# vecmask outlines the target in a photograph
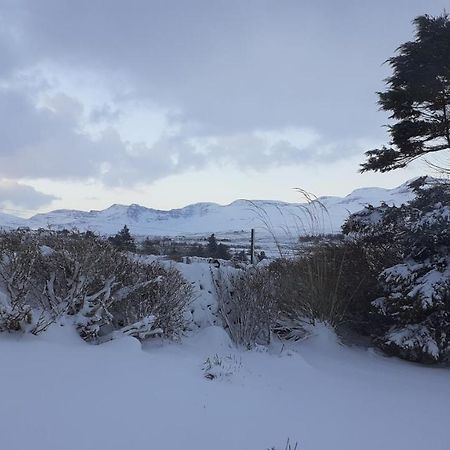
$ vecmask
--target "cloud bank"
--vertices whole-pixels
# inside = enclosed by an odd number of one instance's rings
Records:
[[[290,0],[281,4],[264,0],[210,2],[206,0],[182,1],[112,1],[90,0],[63,2],[56,0],[0,0],[0,177],[15,181],[14,189],[6,189],[4,194],[22,191],[30,196],[29,207],[51,200],[47,195],[24,190],[28,179],[69,180],[96,180],[107,186],[133,186],[140,183],[149,183],[173,175],[220,165],[232,166],[239,171],[262,171],[275,167],[322,165],[344,160],[365,150],[363,142],[382,140],[385,131],[378,127],[385,120],[376,112],[374,91],[379,87],[386,69],[380,65],[411,32],[410,19],[423,12],[423,2],[417,0],[381,1],[371,5],[325,0],[311,4]],[[445,5],[439,0],[427,2],[428,13],[439,13]],[[380,37],[379,26],[381,21],[389,32]],[[16,196],[14,202],[26,205],[25,197]]]
[[[55,196],[41,193],[32,187],[27,185],[7,180],[0,180],[0,205],[4,208],[20,208],[26,210],[34,210],[41,207],[49,205],[52,201],[58,198]]]

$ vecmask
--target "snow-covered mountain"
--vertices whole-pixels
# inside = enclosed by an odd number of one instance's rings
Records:
[[[126,224],[135,235],[157,235],[174,236],[214,232],[221,233],[237,232],[254,228],[261,231],[284,232],[288,230],[295,235],[316,232],[330,232],[339,231],[341,225],[348,215],[359,210],[368,204],[378,205],[382,202],[399,205],[411,199],[413,194],[408,182],[394,189],[373,188],[360,188],[345,197],[322,197],[311,203],[288,203],[280,201],[250,200],[237,200],[228,205],[221,205],[213,203],[200,203],[189,205],[183,208],[166,211],[148,208],[134,204],[128,206],[115,204],[104,210],[97,211],[59,210],[33,216],[28,220],[0,213],[0,226],[9,227],[27,226],[31,228],[48,227],[53,229],[74,228],[81,230],[90,230],[103,234],[114,234]]]

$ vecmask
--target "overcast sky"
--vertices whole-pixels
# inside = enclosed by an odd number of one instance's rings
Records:
[[[423,161],[406,170],[383,174],[358,174],[358,166],[364,159],[363,152],[386,142],[386,115],[378,111],[376,91],[382,89],[390,68],[382,63],[393,54],[397,46],[413,37],[412,19],[419,14],[440,14],[446,5],[441,0],[317,0],[161,1],[143,0],[0,0],[0,206],[4,212],[27,214],[57,208],[102,209],[113,203],[134,203],[165,209],[200,201],[229,202],[237,198],[299,200],[292,188],[301,187],[318,195],[343,195],[360,186],[393,187],[428,170]]]

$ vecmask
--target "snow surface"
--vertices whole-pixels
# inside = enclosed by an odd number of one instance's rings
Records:
[[[260,232],[266,232],[269,227],[276,235],[285,234],[286,228],[295,235],[321,232],[325,233],[339,231],[342,224],[349,214],[360,210],[369,203],[376,207],[383,202],[399,205],[412,199],[413,195],[408,182],[394,189],[366,188],[357,189],[345,197],[323,197],[309,205],[305,203],[288,203],[279,201],[259,200],[237,200],[228,205],[220,205],[213,203],[199,203],[167,211],[148,208],[138,205],[113,205],[105,210],[97,211],[58,210],[33,216],[28,220],[0,214],[0,226],[7,227],[27,226],[31,228],[76,228],[80,230],[89,230],[104,234],[114,234],[126,224],[134,235],[175,236],[197,233],[238,232],[255,228]]]
[[[211,275],[214,268],[201,258],[190,258],[191,264],[175,263],[198,293],[187,313],[192,324],[191,331],[179,343],[154,339],[141,344],[133,338],[126,337],[97,346],[86,344],[69,325],[54,325],[42,336],[0,334],[1,369],[0,374],[0,449],[17,450],[120,450],[124,449],[187,450],[265,450],[272,447],[283,450],[287,439],[294,443],[298,441],[301,450],[449,450],[448,421],[450,414],[450,369],[422,366],[383,356],[372,348],[342,346],[332,331],[323,324],[313,328],[311,337],[299,343],[284,343],[274,340],[269,348],[260,347],[252,351],[241,351],[233,346],[224,330],[218,326],[217,309]],[[348,200],[346,204],[363,201],[359,192],[357,200]],[[204,208],[205,216],[210,214],[209,206]],[[159,257],[141,257],[150,261]]]
[[[331,331],[322,325],[316,328],[317,335],[299,343],[284,347],[275,342],[268,351],[239,351],[232,346],[225,332],[219,327],[207,327],[178,343],[151,341],[143,345],[129,337],[97,346],[83,343],[69,327],[56,326],[40,337],[0,335],[0,352],[2,356],[0,418],[0,448],[11,450],[149,449],[180,450],[264,450],[272,446],[283,450],[287,438],[299,442],[300,450],[448,450],[450,446],[447,429],[450,412],[450,386],[448,369],[424,367],[381,356],[372,350],[343,347]],[[224,377],[205,379],[204,361],[217,356],[216,361],[224,361]]]

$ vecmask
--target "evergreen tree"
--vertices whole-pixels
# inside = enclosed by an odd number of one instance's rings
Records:
[[[417,158],[430,153],[450,149],[450,20],[447,14],[435,17],[426,15],[417,17],[414,21],[416,32],[414,41],[407,42],[399,47],[398,54],[387,61],[394,72],[387,80],[387,91],[378,93],[381,109],[390,112],[390,118],[396,122],[388,127],[391,139],[388,147],[384,147],[366,152],[367,161],[361,165],[361,171],[377,171],[384,172],[403,167]]]
[[[224,259],[228,260],[232,258],[228,246],[222,243],[218,243],[218,242],[214,234],[211,234],[208,238],[208,243],[206,249],[207,256],[213,258]]]
[[[222,243],[219,243],[217,247],[216,258],[220,259],[229,260],[231,257],[228,246]]]
[[[372,302],[375,313],[384,325],[376,337],[376,342],[386,351],[407,359],[423,362],[434,362],[450,359],[450,184],[446,183],[427,184],[426,179],[422,177],[420,186],[416,182],[417,196],[413,201],[400,207],[383,205],[377,208],[370,207],[351,216],[344,226],[344,231],[355,238],[365,251],[377,255],[373,260],[383,258],[391,263],[385,265],[378,278],[384,294]]]
[[[158,242],[149,238],[150,237],[146,237],[141,246],[141,251],[143,254],[154,255],[158,255],[160,252],[158,246]]]
[[[207,251],[209,256],[212,257],[216,257],[217,253],[218,245],[217,240],[214,234],[211,234],[208,238]]]
[[[188,256],[194,256],[201,257],[205,255],[204,247],[198,243],[195,243],[188,248]]]
[[[131,235],[128,227],[126,225],[114,236],[109,238],[109,240],[113,246],[122,251],[126,251],[135,252],[136,250],[136,245],[134,239]]]

